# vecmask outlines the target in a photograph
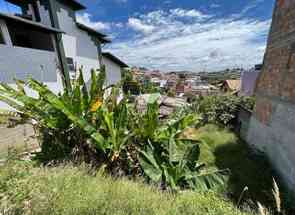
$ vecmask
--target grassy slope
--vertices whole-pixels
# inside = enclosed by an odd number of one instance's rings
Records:
[[[138,182],[134,182],[124,179],[114,180],[110,178],[101,176],[101,173],[96,176],[91,176],[86,173],[87,168],[62,167],[46,169],[32,168],[30,164],[24,165],[24,163],[18,164],[7,164],[0,168],[0,202],[0,208],[10,208],[10,212],[17,213],[31,212],[33,214],[94,214],[160,214],[188,214],[237,215],[242,214],[230,203],[213,193],[209,192],[204,194],[187,192],[176,196],[168,193],[160,192],[153,188]]]
[[[240,141],[235,135],[235,134],[225,129],[221,129],[214,125],[208,125],[194,132],[190,130],[190,135],[193,135],[197,139],[201,138],[205,141],[201,145],[201,161],[213,167],[221,169],[229,168],[231,172],[228,183],[227,194],[228,196],[233,198],[237,201],[243,189],[247,186],[249,189],[243,199],[243,200],[248,202],[255,201],[253,202],[259,201],[268,206],[273,205],[271,193],[272,187],[272,172],[269,164],[263,157],[259,157],[253,154],[246,144]]]

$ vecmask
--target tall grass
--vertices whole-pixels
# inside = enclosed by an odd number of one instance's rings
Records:
[[[226,195],[231,197],[236,203],[240,203],[242,207],[257,209],[256,201],[262,202],[261,204],[271,208],[275,204],[272,193],[273,183],[272,179],[274,174],[268,161],[262,156],[256,154],[230,130],[216,126],[217,125],[208,124],[203,127],[194,131],[188,132],[195,137],[194,138],[203,140],[200,146],[200,162],[203,162],[210,167],[221,169],[229,168],[230,172],[229,179],[225,191]],[[244,194],[241,199],[242,192]]]
[[[18,163],[19,164],[11,163],[0,168],[0,188],[1,194],[0,201],[2,213],[21,214],[40,214],[44,215],[49,214],[110,214],[158,214],[188,214],[237,215],[244,214],[223,198],[212,192],[200,193],[190,192],[186,192],[175,195],[158,191],[156,187],[147,186],[140,182],[136,182],[125,179],[119,179],[115,180],[100,173],[96,174],[91,174],[90,168],[66,166],[55,168],[33,168],[30,164]]]

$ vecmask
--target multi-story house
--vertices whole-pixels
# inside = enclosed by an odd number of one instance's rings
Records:
[[[76,21],[76,12],[86,8],[75,0],[7,0],[6,1],[19,7],[22,14],[13,14],[0,13],[0,82],[13,84],[15,79],[27,80],[28,76],[43,82],[48,85],[51,90],[58,92],[66,85],[70,85],[70,79],[73,78],[77,69],[83,66],[83,73],[86,81],[90,80],[90,69],[99,69],[102,59],[101,48],[101,44],[110,42],[105,35]],[[0,104],[0,108],[4,105]]]

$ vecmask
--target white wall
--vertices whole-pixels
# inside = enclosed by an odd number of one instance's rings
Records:
[[[14,78],[24,80],[26,80],[31,77],[37,80],[45,83],[54,93],[58,93],[62,91],[63,87],[61,75],[59,71],[59,63],[58,56],[56,51],[49,51],[33,49],[30,48],[16,47],[12,45],[6,25],[5,20],[0,20],[0,26],[2,30],[6,44],[0,44],[0,82],[8,83],[10,86],[15,87]],[[0,109],[11,109],[4,103],[0,101]],[[28,89],[25,89],[29,96],[36,96],[36,93]]]
[[[103,56],[102,61],[103,63],[106,67],[106,71],[107,85],[110,85],[118,83],[121,79],[121,69],[122,69],[119,65],[107,58]]]
[[[95,70],[100,68],[99,62],[97,56],[97,59],[89,58],[81,56],[78,55],[77,50],[77,38],[73,36],[68,35],[64,35],[62,36],[65,52],[66,57],[68,57],[73,58],[74,62],[74,65],[76,65],[78,70],[82,65],[83,67],[83,73],[85,81],[87,82],[90,80],[91,76],[91,69],[95,69]]]

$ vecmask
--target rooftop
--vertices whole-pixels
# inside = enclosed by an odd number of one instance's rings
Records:
[[[230,89],[230,90],[237,91],[235,90],[240,90],[241,88],[241,80],[227,80],[225,81],[226,83]]]
[[[98,37],[101,42],[105,43],[109,43],[112,41],[106,38],[107,36],[107,35],[93,29],[81,23],[77,22],[76,21],[76,25],[79,26],[77,27],[83,30],[88,32],[90,34],[95,35],[93,36]]]
[[[115,56],[108,52],[104,52],[103,54],[102,52],[103,57],[105,57],[111,60],[116,63],[122,67],[129,67],[128,65]]]

